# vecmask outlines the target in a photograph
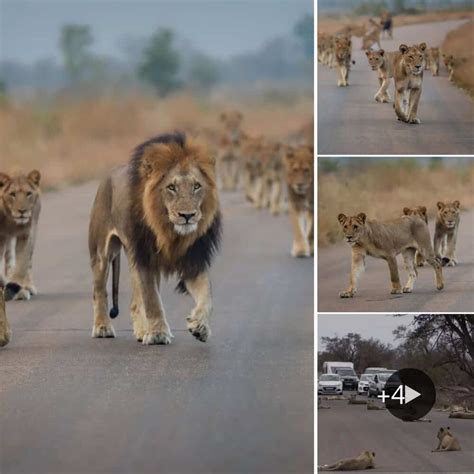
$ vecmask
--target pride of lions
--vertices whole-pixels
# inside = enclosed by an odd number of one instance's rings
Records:
[[[318,62],[337,70],[337,87],[348,87],[351,65],[356,63],[352,60],[352,36],[362,37],[362,47],[365,51],[370,68],[378,74],[379,87],[374,97],[375,101],[382,103],[391,102],[388,90],[392,78],[394,85],[395,95],[393,107],[398,120],[410,124],[417,124],[421,123],[417,113],[422,90],[424,70],[429,69],[433,76],[439,76],[440,62],[441,55],[449,76],[449,81],[453,82],[456,69],[467,60],[447,54],[441,54],[440,47],[430,47],[425,43],[410,45],[400,44],[398,51],[388,52],[381,48],[380,39],[383,31],[387,31],[388,35],[392,39],[392,18],[388,12],[384,12],[379,21],[369,19],[368,25],[357,27],[349,25],[334,35],[323,33],[318,33]],[[375,43],[379,49],[371,49]]]
[[[442,266],[454,266],[458,263],[455,254],[457,237],[460,220],[460,201],[456,200],[452,202],[438,202],[433,245],[431,243],[426,206],[420,206],[413,208],[404,208],[402,217],[386,221],[369,220],[364,212],[353,216],[347,216],[341,213],[338,218],[345,240],[351,246],[352,254],[352,261],[349,287],[338,294],[342,298],[352,298],[356,293],[360,276],[365,267],[365,256],[385,259],[390,270],[391,294],[412,293],[418,273],[417,267],[423,266],[426,262],[434,269],[436,289],[442,290],[444,286]],[[401,254],[408,274],[408,279],[405,285],[401,286],[396,257]]]
[[[137,146],[128,164],[115,169],[100,182],[91,213],[89,229],[90,262],[93,276],[93,307],[94,317],[92,338],[116,337],[111,321],[119,314],[118,295],[121,249],[125,252],[129,262],[132,284],[132,300],[130,309],[135,338],[145,345],[169,344],[173,337],[165,315],[159,292],[160,277],[173,274],[178,277],[178,291],[190,294],[196,303],[187,320],[188,331],[199,341],[205,342],[212,333],[209,322],[212,312],[211,286],[207,272],[220,243],[222,223],[218,194],[218,177],[223,191],[237,190],[241,184],[247,199],[258,209],[267,208],[275,215],[283,211],[286,198],[294,235],[291,253],[293,257],[310,257],[314,250],[313,195],[313,179],[314,159],[312,145],[302,140],[292,146],[246,135],[240,128],[242,117],[240,111],[221,114],[223,129],[217,141],[206,146],[195,139],[178,132],[157,136]],[[5,300],[28,300],[37,293],[32,274],[32,259],[41,207],[40,173],[35,170],[28,174],[12,177],[0,172],[0,347],[9,343],[11,333],[6,316]],[[112,268],[112,306],[109,312],[106,284]]]

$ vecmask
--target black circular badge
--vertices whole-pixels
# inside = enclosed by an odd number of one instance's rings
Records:
[[[416,369],[406,368],[393,373],[388,379],[382,393],[379,397],[385,405],[392,415],[404,421],[414,421],[424,417],[431,410],[435,403],[436,399],[436,393],[434,385],[430,378],[423,371]]]

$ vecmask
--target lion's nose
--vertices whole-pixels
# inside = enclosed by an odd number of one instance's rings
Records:
[[[19,209],[18,211],[20,215],[23,215],[27,213],[27,210],[25,209]]]
[[[188,223],[190,219],[196,215],[195,211],[194,213],[178,213],[180,217],[184,218],[186,221],[186,223]]]

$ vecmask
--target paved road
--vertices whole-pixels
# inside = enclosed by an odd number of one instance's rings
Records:
[[[474,304],[474,211],[461,213],[461,222],[459,230],[456,255],[458,259],[457,267],[444,267],[445,288],[440,293],[434,286],[434,271],[428,265],[418,270],[418,277],[412,294],[390,295],[390,279],[388,267],[384,260],[366,257],[366,271],[361,275],[358,293],[352,299],[341,299],[338,292],[348,287],[351,261],[351,252],[349,244],[343,243],[318,250],[318,311],[323,312],[460,312],[472,311]],[[407,275],[401,258],[398,259],[400,277],[402,284],[406,281]],[[434,223],[430,222],[431,236],[434,231]]]
[[[337,71],[318,64],[318,154],[431,154],[435,155],[450,154],[472,154],[474,149],[474,103],[466,93],[449,83],[444,65],[441,69],[441,77],[432,77],[429,71],[425,73],[423,89],[419,110],[420,125],[410,125],[397,121],[392,104],[378,104],[373,98],[378,88],[377,74],[369,68],[367,58],[361,49],[361,40],[353,37],[353,46],[355,63],[350,78],[350,87],[340,89],[336,84]],[[447,32],[458,27],[464,21],[448,21],[444,22],[401,27],[394,30],[394,40],[382,40],[382,47],[388,51],[396,51],[401,43],[413,44],[424,41],[433,46],[441,44]],[[392,99],[394,95],[393,82],[389,91]]]
[[[448,414],[432,410],[425,418],[432,419],[432,423],[416,422],[404,422],[391,415],[388,411],[368,411],[365,405],[348,405],[346,401],[332,401],[324,400],[322,404],[332,408],[318,410],[318,464],[333,463],[341,459],[354,457],[367,450],[376,452],[376,467],[372,472],[440,472],[444,473],[457,472],[472,472],[474,453],[474,422],[470,420],[450,419]],[[450,426],[451,430],[460,440],[462,452],[432,453],[431,450],[437,447],[437,432],[441,426]]]
[[[0,470],[1,474],[84,473],[313,473],[313,260],[294,259],[289,256],[290,240],[288,216],[273,218],[246,205],[240,195],[228,195],[223,198],[225,231],[223,249],[212,270],[215,307],[212,337],[206,345],[194,340],[186,330],[185,317],[193,306],[189,297],[173,294],[174,281],[165,285],[163,300],[175,338],[170,346],[142,346],[134,340],[127,308],[130,296],[128,276],[121,281],[121,314],[116,321],[117,339],[91,340],[91,288],[86,241],[87,220],[96,185],[88,184],[45,196],[36,259],[37,284],[42,293],[34,301],[9,303],[7,309],[13,331],[13,342],[0,352]]]

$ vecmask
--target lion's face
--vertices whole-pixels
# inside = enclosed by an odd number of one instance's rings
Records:
[[[288,185],[296,194],[305,196],[309,192],[313,185],[314,152],[312,146],[303,146],[296,149],[288,149],[285,156],[285,165]]]
[[[449,203],[437,202],[438,212],[438,216],[441,222],[449,229],[454,228],[459,219],[460,207],[460,203],[457,199],[455,202]]]
[[[344,214],[338,214],[338,220],[341,225],[345,240],[352,245],[358,242],[362,238],[365,233],[366,216],[364,213],[360,213],[355,216],[347,216]]]
[[[440,56],[440,51],[439,47],[432,47],[434,48],[430,48],[429,52],[429,56],[434,60],[438,60]]]
[[[221,113],[220,118],[225,130],[231,134],[233,138],[237,138],[240,131],[240,127],[243,119],[242,113],[238,111],[233,111],[225,113]]]
[[[410,216],[413,215],[420,217],[427,223],[428,223],[427,209],[425,206],[418,206],[414,208],[410,208],[406,207],[403,210],[404,215]]]
[[[0,173],[0,192],[1,206],[9,217],[18,225],[27,225],[31,220],[35,206],[39,198],[39,184],[41,176],[39,172],[35,170],[24,176],[20,176],[12,178],[4,173]]]
[[[376,70],[383,65],[385,52],[382,49],[378,51],[366,51],[366,53],[368,60],[370,66],[372,70]]]
[[[404,44],[400,45],[399,49],[402,54],[403,60],[409,74],[416,75],[422,75],[425,67],[425,52],[427,47],[426,43],[422,43],[419,45],[415,45],[410,47]]]

